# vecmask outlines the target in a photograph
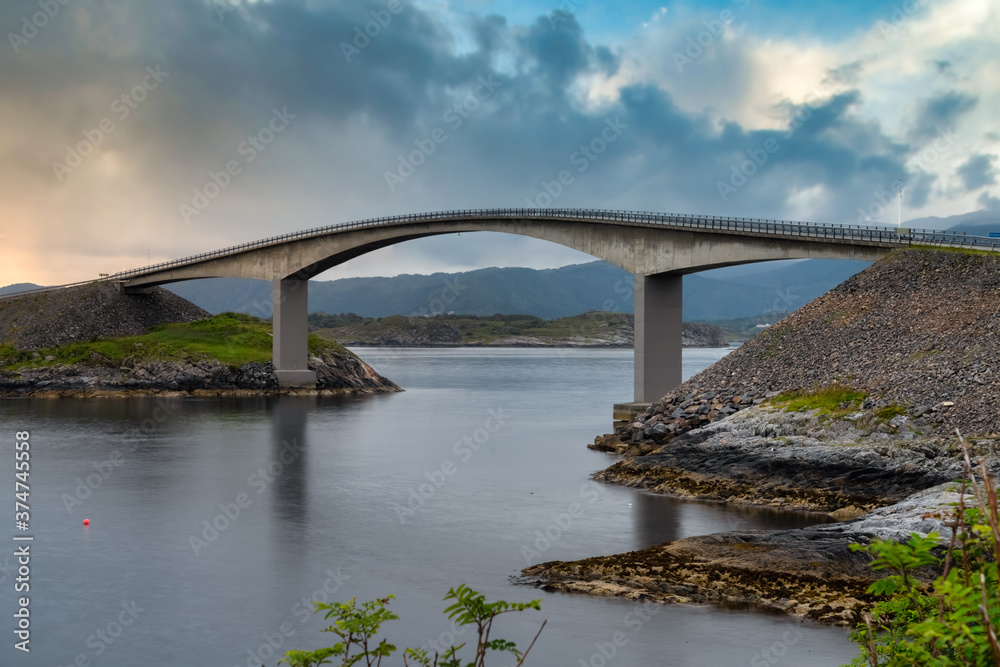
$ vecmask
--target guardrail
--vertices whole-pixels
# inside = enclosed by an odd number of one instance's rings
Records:
[[[735,233],[756,234],[904,245],[942,245],[996,250],[997,241],[960,232],[927,230],[902,233],[894,227],[801,222],[752,218],[657,213],[625,210],[508,208],[504,209],[476,209],[445,211],[372,218],[294,232],[167,262],[120,272],[98,279],[104,281],[119,281],[284,243],[355,229],[430,222],[438,220],[530,219],[546,220],[561,219],[583,222],[661,226],[684,229],[701,229]],[[93,281],[16,293],[8,297],[85,284]]]

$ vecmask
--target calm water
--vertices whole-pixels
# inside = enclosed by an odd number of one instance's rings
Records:
[[[30,656],[14,650],[10,629],[3,631],[1,665],[216,666],[275,664],[284,650],[333,644],[321,618],[306,613],[303,601],[396,595],[392,606],[403,619],[386,625],[390,639],[400,647],[451,639],[441,600],[449,587],[465,582],[495,599],[542,599],[542,610],[499,620],[496,634],[527,646],[542,619],[549,619],[528,665],[747,665],[754,664],[839,665],[854,655],[843,631],[762,613],[689,606],[656,606],[620,600],[551,594],[512,584],[508,578],[530,563],[621,552],[683,537],[747,527],[782,528],[809,524],[807,516],[678,501],[587,481],[615,458],[585,449],[595,435],[609,431],[611,403],[631,398],[630,350],[358,350],[361,356],[408,390],[401,394],[335,399],[0,401],[0,421],[8,443],[20,429],[31,431],[32,639]],[[0,609],[9,628],[15,605],[12,546],[0,551]],[[724,355],[725,350],[684,350],[688,376]],[[13,446],[4,452],[3,494],[13,495]]]

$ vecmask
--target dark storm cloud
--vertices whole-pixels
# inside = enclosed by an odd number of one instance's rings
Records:
[[[978,97],[955,91],[949,91],[922,101],[918,108],[914,122],[908,136],[910,141],[918,143],[935,137],[943,130],[953,128],[960,117],[974,108],[978,102]]]
[[[979,188],[997,183],[997,172],[993,165],[996,160],[995,156],[982,154],[972,156],[957,168],[957,173],[964,185],[966,190],[971,192]]]
[[[1000,211],[1000,197],[996,197],[992,196],[987,193],[983,193],[977,200],[977,203],[983,208],[990,211]]]
[[[790,193],[821,187],[829,191],[834,197],[827,211],[830,220],[854,221],[856,207],[867,202],[874,188],[883,183],[886,188],[893,179],[906,173],[907,146],[894,143],[884,136],[877,122],[861,120],[853,110],[861,100],[858,91],[849,91],[801,105],[785,105],[789,120],[786,129],[746,131],[731,122],[722,135],[717,169],[720,176],[714,183],[720,199],[725,196],[731,210],[785,210]]]
[[[528,71],[556,91],[564,91],[566,87],[579,74],[590,69],[594,55],[594,50],[585,40],[582,29],[573,14],[556,12],[546,17],[539,17],[520,41],[523,53],[535,64]]]
[[[148,65],[161,64],[171,77],[113,140],[128,153],[136,177],[156,184],[175,200],[202,182],[209,169],[219,169],[245,134],[262,126],[276,106],[298,116],[288,132],[311,150],[299,163],[267,162],[268,186],[279,192],[337,168],[338,185],[309,195],[336,203],[338,189],[370,200],[375,210],[481,205],[521,205],[565,169],[575,177],[553,206],[608,206],[779,217],[787,215],[791,194],[820,185],[831,193],[823,208],[827,220],[853,220],[855,207],[870,200],[873,187],[903,176],[909,148],[890,141],[876,122],[863,120],[856,111],[860,93],[851,91],[804,105],[778,107],[790,119],[782,129],[749,131],[734,121],[719,125],[705,114],[684,112],[664,89],[642,81],[621,89],[619,99],[596,107],[582,106],[572,91],[580,76],[617,72],[621,58],[605,47],[589,43],[574,15],[542,16],[528,27],[510,26],[501,16],[468,17],[468,46],[458,49],[456,37],[435,15],[407,3],[369,38],[363,32],[375,15],[385,17],[387,2],[261,2],[233,6],[220,17],[213,2],[128,3],[121,0],[66,6],[64,21],[54,23],[19,55],[0,51],[0,78],[6,97],[31,109],[32,130],[47,138],[38,167],[43,173],[65,144],[106,113],[107,104]],[[449,130],[448,142],[390,199],[383,174],[435,126]],[[917,127],[934,129],[971,108],[976,100],[953,92],[925,103]],[[688,75],[707,85],[747,65],[734,44],[718,44],[722,56],[700,60]],[[458,129],[443,124],[443,113],[468,95],[485,76],[500,84]],[[770,139],[777,148],[729,197],[720,197],[719,188]],[[28,4],[0,8],[3,24],[16,24]],[[311,141],[317,126],[338,137],[336,148]],[[842,82],[857,76],[860,64],[854,62],[830,73]],[[609,123],[621,128],[613,143],[602,144],[601,134]],[[593,160],[580,158],[581,149],[604,146]],[[668,52],[662,66],[673,67]]]

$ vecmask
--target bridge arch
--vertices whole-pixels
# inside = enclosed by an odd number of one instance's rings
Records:
[[[554,242],[616,265],[635,275],[635,402],[649,402],[658,399],[681,381],[681,285],[682,275],[712,268],[769,260],[813,258],[875,260],[911,239],[890,228],[785,222],[773,220],[576,209],[482,209],[390,217],[342,224],[285,235],[111,276],[123,291],[197,278],[236,277],[272,280],[274,307],[274,365],[282,386],[315,385],[315,375],[307,369],[307,280],[331,268],[372,251],[411,240],[447,234],[486,231],[520,235]]]

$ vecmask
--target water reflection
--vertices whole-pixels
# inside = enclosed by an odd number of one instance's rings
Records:
[[[308,447],[306,435],[309,412],[316,407],[316,397],[302,396],[280,396],[269,405],[272,426],[271,455],[267,470],[268,478],[272,478],[272,507],[277,520],[281,540],[290,540],[297,543],[302,542],[307,518],[307,502],[308,492],[306,471]]]
[[[806,512],[794,513],[769,507],[746,505],[731,505],[713,502],[695,502],[666,496],[642,493],[634,499],[634,526],[637,544],[642,548],[675,540],[688,535],[699,535],[742,530],[774,530],[800,528],[835,521],[826,514]]]

